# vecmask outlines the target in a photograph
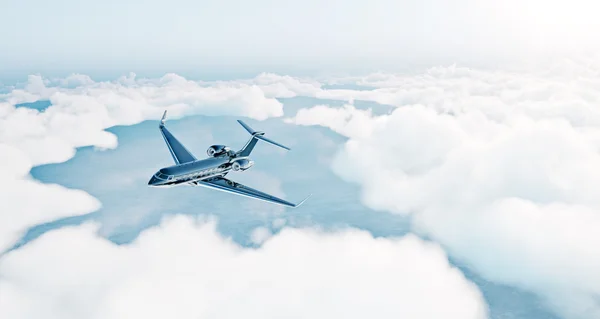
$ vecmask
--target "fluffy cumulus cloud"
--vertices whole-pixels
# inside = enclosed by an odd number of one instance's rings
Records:
[[[349,137],[334,161],[333,168],[344,179],[362,185],[363,202],[376,209],[411,215],[415,229],[442,244],[451,254],[488,279],[534,291],[543,297],[554,310],[568,318],[600,318],[600,249],[600,150],[600,72],[590,64],[582,68],[574,66],[541,73],[516,73],[481,71],[453,67],[432,69],[423,74],[407,76],[380,74],[361,79],[360,84],[371,84],[375,89],[368,93],[354,92],[372,100],[385,101],[398,107],[389,115],[375,116],[352,107],[337,109],[319,106],[302,110],[290,122],[306,125],[323,125]],[[357,120],[360,124],[360,134],[355,127]]]
[[[375,314],[380,317],[436,318],[442,316],[456,318],[487,318],[487,307],[479,290],[449,263],[440,247],[411,236],[401,239],[374,239],[368,233],[355,230],[326,234],[313,230],[285,229],[274,236],[268,228],[258,227],[250,236],[258,248],[243,248],[217,234],[214,222],[199,222],[183,217],[177,217],[156,228],[146,231],[131,245],[119,246],[99,236],[95,225],[86,225],[52,231],[25,246],[0,255],[0,318],[34,318],[42,316],[52,318],[128,318],[132,316],[161,317],[175,315],[182,318],[286,317],[329,318],[333,316],[366,317]],[[159,117],[164,108],[177,117],[193,114],[247,116],[258,120],[282,115],[282,104],[272,97],[289,94],[279,90],[302,82],[294,78],[262,75],[251,81],[215,82],[206,83],[189,81],[176,75],[168,75],[156,80],[124,77],[112,82],[96,82],[84,75],[75,75],[64,79],[50,80],[32,75],[24,89],[13,89],[0,97],[0,173],[4,179],[0,199],[4,204],[0,216],[0,251],[9,248],[28,227],[58,218],[83,214],[97,210],[101,204],[84,191],[41,183],[29,176],[30,169],[38,165],[63,162],[74,156],[77,147],[92,146],[102,149],[117,147],[117,137],[103,130],[114,125],[128,125]],[[49,99],[53,105],[43,111],[15,106],[20,103]],[[299,84],[294,94],[308,95],[315,86]],[[282,221],[275,221],[272,228],[284,227]],[[273,83],[280,79],[284,80],[283,86]]]
[[[5,181],[0,186],[0,201],[2,205],[0,212],[0,253],[18,240],[21,235],[27,228],[39,223],[62,217],[88,213],[100,208],[100,203],[84,191],[68,189],[59,185],[42,183],[33,179],[28,176],[31,165],[31,159],[20,150],[14,146],[0,143],[0,175]]]
[[[242,115],[258,119],[282,116],[282,105],[275,99],[298,96],[349,101],[341,109],[320,105],[300,110],[288,123],[325,126],[349,138],[334,159],[333,170],[345,180],[362,185],[362,202],[375,209],[411,215],[415,230],[440,243],[454,257],[487,279],[529,290],[541,295],[557,313],[572,319],[600,317],[600,250],[600,193],[600,69],[595,62],[575,63],[568,61],[539,71],[502,72],[440,66],[419,74],[398,75],[379,73],[363,77],[335,79],[329,83],[361,85],[372,89],[328,89],[320,81],[264,73],[253,79],[227,82],[193,82],[172,74],[159,79],[136,79],[133,75],[110,82],[96,82],[82,74],[54,81],[31,76],[27,86],[0,96],[0,172],[5,178],[0,194],[0,250],[9,247],[28,226],[55,218],[95,211],[101,204],[82,191],[37,182],[28,175],[31,166],[66,161],[80,146],[117,147],[116,138],[103,130],[114,125],[127,125],[158,117],[167,108],[177,117],[193,114],[220,115]],[[212,224],[197,224],[185,219],[176,219],[143,234],[133,245],[117,246],[95,236],[93,226],[54,231],[0,259],[0,315],[15,318],[51,314],[57,317],[125,317],[134,314],[221,317],[251,314],[275,317],[301,314],[306,317],[373,316],[478,318],[486,316],[480,295],[447,262],[439,248],[411,237],[398,240],[372,238],[358,230],[326,235],[315,231],[286,229],[274,235],[268,228],[257,228],[251,238],[261,248],[241,248],[215,234]],[[357,99],[398,106],[392,113],[379,116],[351,104]],[[49,99],[54,105],[43,112],[14,106],[18,103],[38,100]],[[240,303],[231,308],[230,300]]]
[[[64,162],[74,156],[76,147],[91,146],[99,148],[113,148],[117,146],[116,136],[103,130],[114,125],[131,125],[145,120],[158,118],[166,108],[174,118],[192,114],[245,116],[260,120],[283,115],[282,104],[275,99],[266,97],[261,88],[256,85],[239,82],[207,83],[194,82],[173,74],[168,74],[158,79],[138,79],[132,75],[108,82],[96,82],[84,75],[74,75],[64,79],[50,80],[31,75],[24,88],[12,89],[0,96],[0,170],[4,181],[0,187],[0,201],[4,204],[0,214],[0,251],[5,250],[30,226],[62,217],[88,213],[98,209],[100,205],[95,199],[81,191],[67,189],[58,185],[45,185],[30,178],[29,171],[33,165]],[[19,103],[34,102],[39,100],[49,100],[53,105],[42,112],[29,108],[16,107]]]
[[[285,122],[300,125],[317,125],[326,126],[338,133],[348,137],[357,138],[371,135],[373,128],[379,125],[383,125],[387,118],[385,117],[379,117],[373,118],[371,109],[365,110],[360,110],[355,108],[351,104],[347,104],[340,108],[332,108],[325,105],[317,105],[309,109],[300,109],[297,113],[295,117],[285,119]]]
[[[440,318],[481,319],[487,317],[487,308],[478,289],[449,264],[443,251],[435,244],[425,242],[411,235],[397,239],[375,239],[366,232],[351,229],[335,233],[325,233],[308,229],[286,229],[270,238],[259,248],[242,248],[216,233],[214,222],[199,221],[180,216],[166,221],[160,226],[146,231],[131,245],[119,246],[95,235],[94,224],[53,231],[0,260],[0,318],[129,318],[133,317],[156,318],[172,317],[183,318],[334,318]]]

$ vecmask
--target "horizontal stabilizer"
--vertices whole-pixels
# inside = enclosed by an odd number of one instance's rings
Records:
[[[261,135],[255,135],[256,138],[264,141],[274,145],[278,146],[287,150],[290,150],[290,148],[281,144],[278,143],[265,137]]]
[[[242,156],[248,156],[251,152],[255,145],[257,140],[261,140],[276,146],[283,148],[287,150],[292,150],[286,146],[276,142],[268,138],[264,137],[264,132],[255,131],[248,125],[242,121],[238,119],[238,123],[243,126],[245,130],[253,136],[239,153]]]
[[[252,129],[252,128],[242,121],[241,120],[237,120],[248,132],[249,133],[252,135],[253,135],[257,132]]]

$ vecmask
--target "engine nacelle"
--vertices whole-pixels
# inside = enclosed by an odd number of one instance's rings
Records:
[[[207,155],[210,157],[217,157],[227,153],[230,151],[230,148],[224,145],[211,145],[207,150]]]
[[[254,163],[254,161],[246,159],[242,159],[235,161],[232,165],[232,169],[235,171],[243,171],[249,169]]]

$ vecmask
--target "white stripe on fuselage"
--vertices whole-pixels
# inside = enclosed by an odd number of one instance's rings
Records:
[[[223,175],[232,169],[228,167],[220,169],[216,168],[213,168],[187,174],[180,176],[174,177],[172,181],[177,185],[185,183],[190,183]],[[212,173],[207,173],[211,171],[215,171]]]

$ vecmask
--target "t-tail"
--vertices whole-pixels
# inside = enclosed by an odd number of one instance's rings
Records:
[[[274,145],[285,149],[290,151],[290,148],[265,137],[264,136],[265,133],[263,132],[253,130],[252,128],[242,121],[238,119],[238,121],[252,136],[250,140],[246,144],[238,153],[238,156],[249,156],[252,151],[258,140],[261,140]]]

